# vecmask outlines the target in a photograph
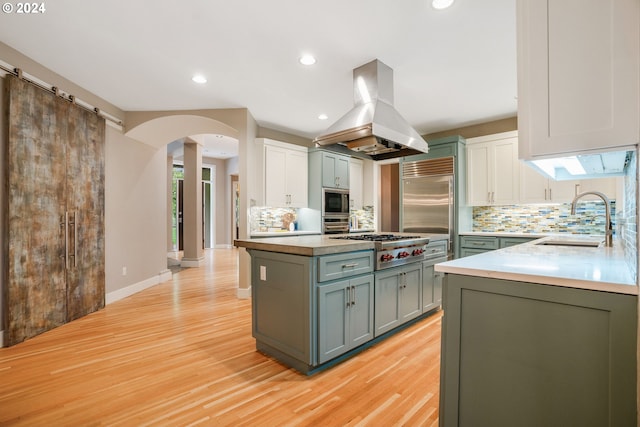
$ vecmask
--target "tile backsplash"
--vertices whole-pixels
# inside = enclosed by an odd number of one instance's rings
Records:
[[[316,216],[310,217],[313,215],[312,210],[306,209],[267,207],[252,207],[250,210],[250,233],[289,231],[289,224],[293,222],[296,229],[307,231],[316,231],[320,232],[320,213],[315,210]],[[359,210],[352,210],[350,213],[350,222],[354,228],[365,230],[374,230],[374,210],[373,206],[364,206]],[[317,223],[313,222],[317,219]]]
[[[576,215],[571,215],[571,204],[541,205],[514,205],[473,207],[473,231],[494,232],[543,233],[597,234],[604,234],[605,224],[605,209],[603,201],[580,201],[576,210]],[[611,216],[614,227],[614,234],[616,229],[616,202],[611,200]]]
[[[375,229],[374,220],[374,206],[363,206],[361,210],[357,210],[353,209],[350,212],[350,223],[352,229],[373,230]]]
[[[250,232],[269,232],[285,230],[289,230],[289,224],[292,222],[296,223],[298,213],[297,209],[293,208],[253,207],[250,209]]]
[[[625,171],[624,184],[624,191],[625,203],[620,214],[619,227],[620,237],[624,243],[625,256],[626,260],[632,271],[633,277],[637,280],[638,249],[637,242],[637,185],[638,187],[637,178],[637,161],[637,153],[634,151]]]

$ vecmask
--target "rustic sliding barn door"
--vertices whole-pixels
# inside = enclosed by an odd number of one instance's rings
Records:
[[[73,104],[69,101],[8,74],[5,81],[8,118],[7,162],[8,207],[6,252],[8,254],[5,293],[8,326],[7,340],[10,346],[96,310],[104,306],[104,119]]]
[[[69,214],[69,267],[67,271],[67,322],[76,319],[104,307],[105,295],[104,224],[104,144],[105,121],[100,116],[70,104],[66,156],[66,210]]]

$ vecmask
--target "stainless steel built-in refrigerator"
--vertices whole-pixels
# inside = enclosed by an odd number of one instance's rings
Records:
[[[449,234],[449,259],[453,258],[454,228],[454,195],[455,182],[454,169],[454,157],[445,157],[444,158],[432,159],[402,163],[401,220],[401,230],[405,232]]]

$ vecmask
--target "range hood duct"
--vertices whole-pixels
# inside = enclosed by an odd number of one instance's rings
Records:
[[[354,151],[367,154],[376,160],[383,158],[402,156],[428,152],[428,144],[420,135],[393,107],[393,70],[377,59],[353,70],[354,92],[354,107],[331,126],[327,130],[324,134],[314,139],[316,146],[328,146],[336,144],[341,144]],[[389,153],[397,153],[394,155],[386,155]]]

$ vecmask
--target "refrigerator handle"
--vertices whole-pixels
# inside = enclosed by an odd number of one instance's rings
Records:
[[[449,198],[448,202],[449,212],[448,218],[449,224],[448,223],[449,229],[449,235],[448,252],[451,253],[453,249],[454,229],[454,221],[455,209],[454,205],[455,201],[454,194],[454,182],[455,178],[453,175],[449,180]]]

